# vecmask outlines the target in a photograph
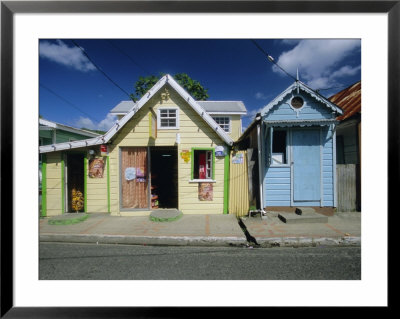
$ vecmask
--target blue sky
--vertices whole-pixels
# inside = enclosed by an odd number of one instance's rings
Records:
[[[130,99],[126,93],[134,93],[134,84],[140,76],[157,75],[162,72],[170,74],[185,73],[202,84],[208,90],[209,100],[243,100],[249,114],[243,118],[243,127],[247,126],[259,110],[295,81],[276,67],[250,39],[145,39],[139,40],[109,39],[44,39],[40,42],[39,71],[39,112],[45,119],[80,128],[108,130],[115,120],[108,112],[121,101]],[[272,57],[278,65],[294,76],[298,67],[300,80],[316,90],[321,89],[320,94],[328,97],[361,79],[361,40],[354,39],[255,39],[259,46]],[[87,56],[76,46],[74,42],[86,52]],[[104,75],[98,68],[102,70],[109,78]]]

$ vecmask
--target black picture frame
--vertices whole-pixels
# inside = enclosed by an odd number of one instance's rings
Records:
[[[400,62],[400,1],[286,1],[274,1],[113,1],[1,1],[1,190],[1,309],[0,316],[8,318],[140,318],[156,318],[161,317],[174,318],[186,316],[193,312],[193,308],[164,307],[160,308],[66,307],[14,307],[13,300],[13,201],[8,199],[13,198],[13,117],[13,16],[17,13],[124,13],[128,12],[159,13],[198,13],[203,12],[212,13],[235,12],[255,13],[259,12],[272,13],[388,13],[388,111],[390,115],[388,119],[388,209],[394,208],[393,201],[399,174],[398,170],[399,162],[399,100],[400,84],[399,80]],[[209,309],[203,308],[200,313],[196,310],[196,315],[211,311],[214,317],[227,312],[225,308]],[[235,314],[244,314],[245,312],[235,310]]]

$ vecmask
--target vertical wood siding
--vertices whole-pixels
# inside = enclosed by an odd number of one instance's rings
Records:
[[[322,130],[322,143],[323,147],[322,158],[322,167],[323,199],[323,207],[334,207],[334,197],[333,162],[334,157],[333,154],[333,142],[332,131],[325,126]]]
[[[356,199],[357,201],[356,192],[356,174],[357,164],[337,164],[336,170],[337,176],[337,186],[338,198],[337,211],[356,211]]]
[[[237,152],[231,152],[230,158],[231,162],[230,167],[230,176],[229,199],[229,213],[234,214],[238,217],[243,216],[248,214],[249,210],[248,170],[247,159],[247,151],[239,151]],[[237,164],[232,163],[232,157],[236,154],[243,154],[243,163]]]
[[[121,175],[124,176],[125,169],[129,167],[141,168],[146,177],[146,182],[138,182],[137,179],[129,181],[122,177],[121,185],[121,189],[122,195],[121,199],[123,208],[148,208],[149,203],[148,200],[148,180],[147,176],[148,170],[147,164],[148,160],[147,148],[141,147],[130,147],[121,149]]]

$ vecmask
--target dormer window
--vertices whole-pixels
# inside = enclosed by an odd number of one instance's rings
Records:
[[[179,127],[179,109],[177,108],[163,108],[158,110],[158,128],[161,129],[178,129]]]
[[[225,132],[230,133],[231,129],[230,124],[230,117],[226,116],[213,116],[213,118],[215,121]]]

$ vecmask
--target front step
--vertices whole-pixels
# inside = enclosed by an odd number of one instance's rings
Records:
[[[154,209],[156,210],[152,210],[150,216],[150,220],[158,222],[166,222],[175,221],[182,217],[182,212],[177,209]]]
[[[289,212],[280,212],[278,215],[279,219],[288,224],[309,223],[327,223],[328,221],[328,217],[320,214],[316,213],[313,208],[308,207],[305,207],[301,208],[296,208],[295,213]]]

